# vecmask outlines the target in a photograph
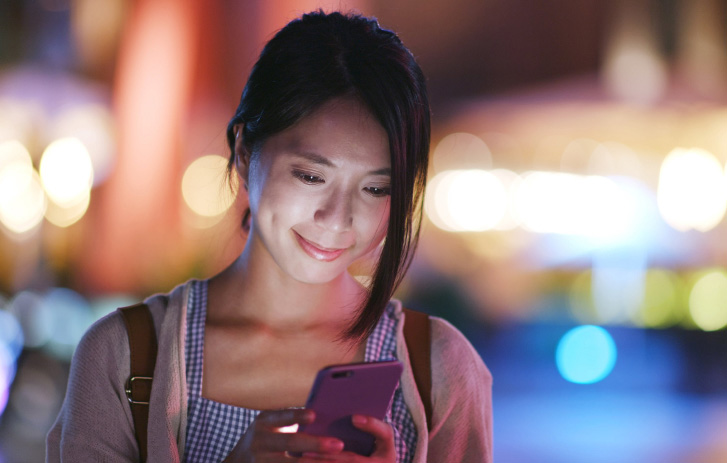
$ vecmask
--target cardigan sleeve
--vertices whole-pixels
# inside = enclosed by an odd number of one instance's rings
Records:
[[[429,435],[428,456],[427,461],[447,461],[467,463],[493,463],[492,402],[492,376],[479,355],[463,335],[445,320],[431,316],[432,344],[432,387],[433,423]]]
[[[72,361],[67,391],[59,416],[47,436],[46,462],[106,461],[131,462],[139,460],[130,408],[123,386],[129,374],[129,356],[128,339],[122,318],[118,312],[113,312],[96,323],[88,330],[77,347]]]

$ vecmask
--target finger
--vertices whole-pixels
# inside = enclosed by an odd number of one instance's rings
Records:
[[[341,458],[349,458],[343,455],[351,452],[344,452],[337,454],[323,454],[310,452],[306,452],[296,461],[299,463],[320,463],[325,462],[332,463],[337,462],[350,461]]]
[[[311,410],[305,409],[284,409],[282,410],[264,411],[260,413],[256,419],[256,422],[266,428],[279,428],[289,426],[296,424],[308,424],[314,421],[315,417],[315,413]]]
[[[361,415],[352,415],[352,424],[357,428],[374,436],[376,440],[375,453],[371,456],[377,456],[388,455],[395,451],[394,436],[393,430],[391,425],[381,420],[369,416]]]
[[[315,436],[304,433],[288,433],[268,432],[259,437],[259,449],[275,452],[286,451],[292,453],[298,454],[310,452],[322,454],[335,454],[343,451],[344,443],[340,440],[335,438]]]
[[[302,463],[320,463],[324,462],[331,463],[350,463],[362,461],[361,458],[367,458],[358,454],[346,451],[336,454],[305,453],[297,462]]]

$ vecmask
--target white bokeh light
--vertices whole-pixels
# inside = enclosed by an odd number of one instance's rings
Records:
[[[665,221],[676,230],[683,231],[694,229],[705,232],[713,228],[723,219],[727,205],[727,181],[722,166],[717,158],[706,150],[694,148],[688,150],[677,147],[666,157],[661,166],[657,195],[658,208]]]
[[[452,221],[447,205],[447,194],[450,185],[455,176],[456,171],[444,171],[435,175],[432,179],[428,181],[427,191],[424,204],[425,212],[434,225],[443,230],[448,231],[456,231],[452,226]]]
[[[88,151],[80,140],[70,137],[57,140],[50,144],[43,153],[40,164],[40,174],[43,186],[48,196],[53,202],[62,207],[71,207],[85,200],[93,183],[93,168]]]
[[[498,178],[489,172],[481,170],[465,170],[456,172],[447,192],[447,208],[453,221],[452,228],[459,231],[484,231],[493,229],[498,222],[504,217],[507,207],[507,194],[504,187]]]
[[[517,187],[515,194],[515,213],[524,228],[537,233],[550,233],[596,237],[615,237],[627,233],[636,219],[636,204],[629,196],[628,192],[611,179],[599,176],[584,176],[564,173],[544,172],[529,172],[523,175],[523,181]]]
[[[106,107],[95,104],[72,106],[57,116],[49,128],[50,139],[58,139],[72,137],[81,141],[88,151],[93,168],[93,184],[97,185],[107,178],[113,167],[115,159],[114,120],[110,112]]]
[[[23,234],[30,231],[40,224],[47,206],[46,199],[38,174],[32,166],[22,161],[15,161],[4,166],[0,172],[0,221],[8,229],[16,234]]]
[[[46,219],[51,223],[62,228],[68,227],[79,221],[84,216],[88,209],[90,202],[90,190],[75,203],[67,207],[62,207],[51,201],[48,202],[48,206],[45,215]]]

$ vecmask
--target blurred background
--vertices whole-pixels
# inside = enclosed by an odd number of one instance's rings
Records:
[[[240,217],[245,205],[226,182],[224,133],[250,69],[264,43],[289,20],[314,8],[353,10],[378,17],[383,26],[396,30],[417,58],[429,80],[434,124],[430,181],[419,253],[398,295],[410,306],[447,318],[465,333],[494,374],[495,458],[501,463],[727,462],[727,218],[727,3],[723,0],[565,0],[546,2],[523,0],[295,0],[0,0],[0,463],[43,461],[45,435],[57,414],[64,395],[71,356],[83,332],[103,314],[191,278],[212,276],[242,250]]]

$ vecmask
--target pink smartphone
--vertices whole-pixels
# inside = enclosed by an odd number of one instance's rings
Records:
[[[336,365],[330,366],[319,371],[310,393],[306,406],[316,412],[316,418],[313,423],[300,427],[299,431],[315,435],[335,437],[344,441],[344,450],[367,456],[374,451],[374,436],[354,427],[351,421],[352,414],[360,414],[383,419],[391,403],[403,369],[402,363],[396,360],[389,361]]]

